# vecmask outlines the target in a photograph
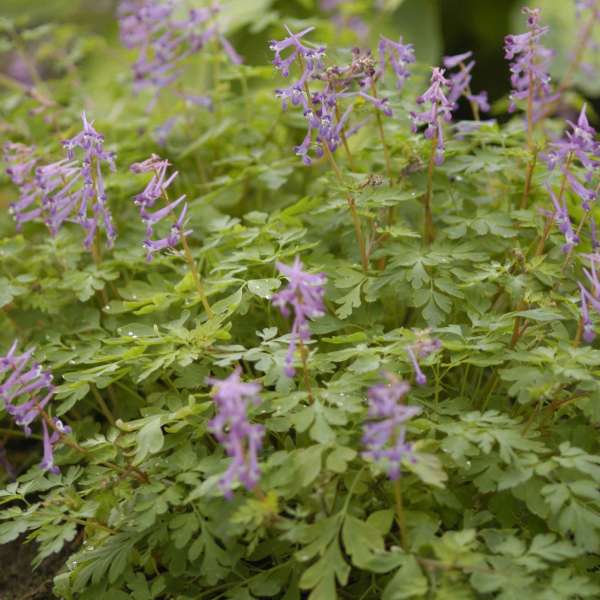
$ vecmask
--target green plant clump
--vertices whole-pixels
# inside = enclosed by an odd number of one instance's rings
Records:
[[[311,599],[559,600],[600,597],[600,350],[594,338],[600,324],[600,247],[595,231],[600,154],[586,80],[598,28],[600,2],[559,3],[574,25],[555,59],[543,47],[562,31],[546,29],[545,12],[529,8],[505,43],[510,97],[492,103],[471,87],[472,55],[451,57],[432,70],[424,55],[437,52],[430,37],[420,50],[415,2],[353,2],[269,1],[209,3],[122,0],[103,36],[60,17],[34,26],[17,17],[0,22],[2,132],[6,171],[0,183],[0,545],[19,539],[37,546],[35,566],[61,550],[69,555],[54,579],[54,595],[66,599]]]

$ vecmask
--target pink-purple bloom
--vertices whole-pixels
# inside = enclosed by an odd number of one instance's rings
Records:
[[[444,66],[449,70],[459,68],[456,72],[450,73],[448,77],[450,89],[448,99],[455,110],[458,104],[458,100],[463,96],[480,112],[489,112],[490,108],[487,96],[487,92],[483,91],[477,94],[473,94],[471,87],[472,76],[471,73],[475,65],[475,61],[471,59],[473,53],[470,51],[462,54],[444,57],[443,62]]]
[[[429,108],[421,112],[411,112],[410,115],[412,122],[412,128],[415,134],[420,126],[425,125],[425,129],[424,134],[427,139],[436,139],[435,158],[435,163],[438,165],[442,164],[444,160],[445,146],[443,134],[443,122],[447,122],[451,121],[452,115],[452,104],[447,98],[450,82],[444,77],[445,69],[437,68],[432,68],[431,84],[424,94],[417,99],[418,105],[429,104]]]
[[[33,348],[22,354],[17,353],[18,344],[16,340],[6,355],[0,358],[0,396],[5,410],[12,418],[17,426],[21,427],[27,436],[31,435],[31,426],[38,416],[42,422],[44,455],[41,467],[56,474],[59,469],[54,465],[53,456],[53,447],[59,441],[60,435],[49,435],[42,413],[53,397],[55,392],[51,374],[43,369],[37,362],[32,362]],[[58,420],[54,420],[55,427],[67,434],[71,430],[64,426]]]
[[[600,255],[596,253],[589,255],[584,255],[590,262],[590,269],[584,268],[583,271],[590,289],[589,290],[579,281],[581,305],[581,313],[583,338],[586,342],[591,343],[595,339],[596,335],[593,324],[591,319],[590,310],[591,309],[600,314],[600,279],[598,273],[600,266]]]
[[[135,173],[143,173],[150,172],[154,174],[145,189],[134,197],[134,202],[139,208],[141,217],[146,229],[146,238],[143,244],[147,252],[147,260],[151,261],[155,253],[170,248],[174,248],[184,237],[189,235],[191,231],[186,229],[188,207],[184,195],[154,211],[150,210],[161,197],[167,200],[167,189],[177,176],[178,172],[173,173],[167,177],[167,173],[170,163],[154,154],[143,162],[133,164],[129,169]],[[179,205],[183,205],[178,217],[170,227],[168,234],[158,239],[153,239],[156,227],[163,219],[172,214]]]
[[[304,271],[300,258],[296,257],[292,265],[287,265],[278,262],[276,266],[281,274],[289,280],[288,286],[278,293],[274,295],[272,301],[274,305],[278,307],[284,316],[289,316],[291,307],[294,314],[294,318],[286,361],[285,373],[290,377],[294,377],[295,371],[293,364],[297,342],[307,343],[311,338],[309,323],[309,319],[325,315],[325,310],[323,300],[326,277],[323,273],[311,274]]]
[[[551,79],[549,73],[549,62],[553,54],[550,50],[541,45],[541,40],[548,32],[550,28],[540,26],[540,9],[532,9],[525,7],[522,12],[527,16],[527,23],[528,31],[522,34],[514,35],[506,35],[505,40],[505,59],[512,61],[510,65],[512,91],[510,95],[510,111],[515,111],[517,101],[525,100],[531,97],[535,113],[539,113],[540,107],[551,100]],[[535,114],[531,116],[535,119]]]
[[[228,468],[219,483],[226,497],[231,497],[233,484],[237,480],[248,490],[252,490],[260,480],[260,469],[258,463],[258,453],[261,447],[264,434],[264,426],[257,424],[251,424],[248,419],[248,408],[249,404],[259,405],[260,401],[259,393],[262,387],[257,383],[245,383],[240,379],[241,368],[237,367],[225,380],[208,378],[206,382],[216,387],[213,397],[217,408],[217,415],[208,423],[208,428],[222,445],[228,456],[232,458]]]
[[[115,153],[104,150],[104,138],[82,113],[83,129],[72,138],[62,142],[67,157],[50,164],[40,165],[38,159],[33,156],[33,149],[21,144],[5,144],[5,159],[9,166],[7,172],[20,191],[20,200],[9,207],[19,228],[27,221],[44,220],[52,235],[56,235],[65,222],[73,222],[83,227],[86,233],[84,244],[90,250],[100,226],[104,228],[108,246],[112,247],[117,234],[108,205],[104,181],[103,164],[115,171]]]
[[[588,213],[591,208],[591,203],[595,201],[597,195],[595,187],[589,185],[596,171],[600,166],[600,145],[596,140],[596,131],[590,125],[586,115],[586,106],[584,105],[576,123],[567,120],[570,130],[566,132],[565,138],[550,144],[550,150],[546,156],[546,161],[550,170],[558,167],[574,194],[582,200],[582,208]],[[572,169],[578,161],[583,169],[583,179],[579,179]]]
[[[119,21],[122,44],[131,49],[138,49],[139,53],[138,58],[133,67],[134,75],[134,89],[137,93],[146,88],[153,90],[154,95],[146,110],[152,110],[161,92],[180,79],[185,61],[200,50],[211,40],[216,40],[232,63],[241,64],[242,60],[231,44],[219,31],[214,19],[220,9],[217,2],[206,8],[193,8],[188,10],[185,18],[179,19],[177,13],[177,4],[171,0],[122,0],[119,6]]]
[[[421,412],[420,407],[410,406],[402,403],[404,398],[410,389],[410,385],[388,374],[386,383],[381,383],[371,387],[368,391],[369,406],[368,411],[369,420],[365,422],[363,429],[363,443],[366,449],[362,454],[363,457],[381,464],[391,480],[397,480],[401,474],[401,465],[404,460],[416,462],[412,444],[406,441],[406,422]]]
[[[34,155],[34,148],[18,143],[6,142],[3,148],[3,158],[7,165],[6,172],[10,179],[19,189],[19,200],[10,204],[9,210],[13,217],[18,231],[22,229],[23,224],[29,221],[35,221],[40,219],[42,215],[42,208],[39,202],[40,198],[40,191],[36,183],[35,170],[38,160]]]
[[[415,62],[415,56],[413,44],[404,44],[401,37],[398,43],[381,35],[378,46],[379,58],[379,65],[378,76],[384,74],[386,62],[391,66],[396,78],[396,86],[398,90],[402,89],[406,81],[410,76],[409,65]]]
[[[438,351],[441,347],[441,340],[421,334],[414,343],[406,347],[406,351],[409,357],[413,370],[415,376],[415,380],[418,385],[426,385],[427,379],[420,367],[419,363],[419,359],[424,359],[434,352]]]

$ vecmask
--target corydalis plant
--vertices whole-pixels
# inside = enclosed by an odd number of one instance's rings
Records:
[[[31,425],[39,416],[43,434],[43,458],[40,466],[45,470],[55,473],[60,472],[54,464],[54,455],[53,450],[60,438],[62,433],[69,433],[70,429],[62,424],[58,419],[51,420],[53,427],[53,434],[49,435],[48,426],[46,420],[50,420],[45,411],[55,392],[51,373],[43,370],[40,364],[31,361],[34,352],[33,348],[19,355],[17,351],[19,342],[15,341],[6,355],[0,358],[0,380],[4,379],[0,385],[0,394],[5,410],[12,418],[17,426],[21,427],[27,436],[32,435]]]
[[[21,198],[10,206],[19,229],[26,221],[43,220],[53,236],[57,234],[65,222],[72,222],[82,226],[86,233],[84,244],[87,250],[92,250],[99,226],[104,228],[108,246],[112,247],[116,238],[116,231],[108,205],[104,179],[103,166],[107,164],[111,172],[115,170],[115,153],[104,150],[104,138],[82,113],[83,130],[70,139],[62,142],[66,154],[66,158],[47,165],[35,166],[39,163],[32,155],[32,150],[20,144],[9,144],[5,149],[9,166],[8,172],[15,184],[19,186]]]
[[[417,100],[418,105],[429,104],[429,109],[419,112],[411,112],[412,128],[415,134],[421,126],[425,125],[424,134],[426,138],[431,140],[431,149],[428,168],[427,187],[424,199],[424,238],[427,243],[431,243],[435,237],[431,205],[432,199],[432,190],[434,165],[440,165],[444,162],[445,146],[443,132],[443,122],[450,122],[452,118],[452,105],[447,96],[450,83],[444,76],[444,70],[440,68],[432,68],[431,86]]]
[[[431,338],[426,330],[419,333],[415,342],[407,347],[406,351],[408,355],[414,372],[415,380],[418,385],[425,385],[427,381],[426,376],[421,369],[419,363],[419,359],[425,359],[431,354],[439,350],[442,345],[440,340],[435,338]]]
[[[589,260],[590,264],[589,269],[584,267],[583,271],[590,289],[589,291],[584,284],[579,282],[581,305],[581,331],[584,341],[590,343],[595,339],[596,335],[590,312],[592,310],[600,314],[600,280],[598,274],[598,266],[600,266],[600,254],[596,253],[584,256]]]
[[[149,159],[139,163],[134,163],[130,168],[131,172],[138,173],[150,172],[154,174],[143,192],[135,196],[134,201],[140,210],[140,215],[146,228],[146,238],[143,244],[147,254],[147,260],[151,261],[155,253],[169,248],[173,248],[192,232],[185,229],[187,211],[186,196],[182,196],[153,212],[149,211],[161,197],[168,200],[167,189],[177,176],[178,172],[173,173],[167,178],[167,173],[170,163],[156,155],[152,155]],[[155,227],[164,219],[172,214],[181,203],[184,203],[179,215],[171,225],[169,233],[165,236],[157,240],[153,239]]]
[[[362,454],[364,458],[381,464],[390,479],[395,480],[401,476],[401,465],[404,460],[415,461],[412,446],[406,439],[405,423],[422,412],[420,407],[403,405],[403,400],[410,389],[410,385],[404,381],[400,381],[388,374],[386,383],[380,383],[368,389],[368,418],[363,427],[363,437],[362,441],[365,448]]]
[[[215,390],[213,396],[217,409],[217,415],[208,423],[208,429],[213,433],[228,455],[232,459],[227,470],[219,482],[220,486],[226,497],[231,498],[233,494],[233,487],[237,479],[247,490],[253,490],[259,482],[260,476],[260,471],[258,463],[258,453],[261,447],[264,434],[264,429],[262,425],[249,423],[247,414],[249,404],[260,404],[259,393],[262,387],[257,383],[247,383],[240,381],[241,368],[237,367],[225,380],[208,378],[207,383],[214,386]]]
[[[302,261],[297,256],[291,266],[280,263],[276,265],[279,272],[289,280],[288,286],[273,296],[272,301],[274,305],[278,307],[284,316],[289,316],[291,307],[294,314],[294,318],[286,360],[285,372],[288,377],[292,377],[296,374],[293,365],[296,346],[300,344],[304,368],[306,369],[305,344],[309,342],[311,337],[309,319],[321,316],[325,314],[323,299],[326,280],[325,274],[311,274],[304,271]]]
[[[242,60],[230,43],[219,31],[215,18],[221,7],[216,3],[206,8],[190,9],[183,19],[177,19],[177,4],[169,0],[123,0],[119,6],[119,22],[122,42],[127,48],[139,50],[139,56],[133,67],[134,75],[134,89],[137,93],[149,87],[155,94],[147,107],[148,112],[153,109],[162,91],[172,87],[181,77],[185,61],[198,52],[213,40],[217,41],[234,64],[241,64]],[[210,106],[209,97],[183,94],[195,104]]]
[[[527,121],[529,144],[532,143],[533,124],[540,115],[540,108],[550,100],[551,90],[549,70],[549,62],[553,53],[541,44],[541,39],[549,32],[549,27],[540,25],[540,9],[532,9],[525,7],[522,12],[527,16],[527,23],[528,31],[522,34],[505,36],[505,58],[511,61],[510,67],[512,88],[509,111],[515,111],[518,101],[527,100]]]
[[[35,167],[38,160],[34,155],[34,148],[18,143],[6,142],[3,148],[3,158],[7,166],[6,171],[12,182],[19,189],[20,197],[18,201],[10,204],[9,209],[16,223],[17,231],[21,231],[23,224],[27,222],[39,220],[43,214],[39,199],[40,192],[35,179]]]
[[[567,122],[570,129],[566,133],[565,138],[550,144],[550,148],[546,156],[546,161],[550,172],[557,168],[563,177],[559,192],[555,191],[550,181],[546,184],[554,207],[553,215],[556,223],[565,237],[564,252],[569,253],[579,242],[581,225],[576,232],[571,222],[568,209],[566,193],[569,188],[581,201],[581,205],[585,213],[589,213],[597,197],[597,187],[591,185],[594,176],[600,165],[600,145],[596,140],[596,131],[590,126],[586,114],[585,104],[576,123]],[[583,176],[578,176],[577,166]]]
[[[469,51],[462,54],[444,57],[443,62],[444,66],[449,70],[454,69],[458,69],[448,76],[450,91],[448,95],[448,99],[455,111],[458,107],[458,101],[463,96],[467,99],[471,106],[475,119],[478,120],[481,112],[489,112],[490,108],[488,100],[487,92],[483,91],[474,95],[471,89],[472,71],[476,64],[472,57],[473,53]]]

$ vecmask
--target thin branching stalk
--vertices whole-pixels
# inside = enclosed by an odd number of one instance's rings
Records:
[[[365,273],[368,271],[369,261],[360,221],[356,208],[355,200],[348,190],[345,191],[346,198],[351,215],[361,258],[362,268]],[[346,185],[342,173],[330,150],[326,141],[323,144],[324,152],[340,184],[346,189]],[[312,105],[312,97],[307,80],[304,83],[304,90],[308,100]],[[305,66],[302,56],[298,53],[298,59],[301,70],[304,70]]]
[[[395,512],[397,523],[399,528],[400,534],[401,546],[406,550],[408,547],[408,538],[402,493],[400,482],[400,477],[394,481]]]
[[[94,397],[95,398],[102,413],[106,418],[112,426],[115,426],[115,419],[107,404],[98,390],[94,384],[90,388]]]
[[[312,404],[314,400],[314,396],[310,382],[310,379],[308,365],[308,351],[302,340],[300,338],[299,342],[299,346],[302,364],[303,371],[303,375],[304,383],[310,403]]]
[[[184,256],[190,270],[198,295],[209,319],[215,316],[208,301],[196,263],[193,257],[185,234],[182,231],[181,239]],[[167,204],[171,203],[170,202],[168,191],[163,186],[162,193]],[[158,177],[158,173],[156,173],[157,179]],[[175,214],[174,219],[176,220]]]
[[[379,135],[383,149],[386,168],[386,173],[391,187],[393,184],[393,170],[391,162],[390,151],[385,139],[385,135],[380,110],[373,106],[377,122]],[[377,98],[377,91],[374,80],[371,77],[371,92],[374,98]]]
[[[424,239],[426,244],[429,245],[435,238],[435,234],[433,226],[432,207],[431,209],[433,190],[433,178],[435,162],[435,154],[438,141],[437,132],[432,139],[431,149],[431,153],[428,166],[427,181],[427,188],[423,203],[424,205]]]
[[[355,231],[356,238],[359,246],[359,249],[363,271],[366,273],[369,267],[369,260],[363,235],[359,216],[356,207],[355,201],[351,193],[346,190],[345,193],[347,202],[351,215]],[[323,145],[324,151],[339,182],[344,187],[346,187],[343,176],[326,142]]]

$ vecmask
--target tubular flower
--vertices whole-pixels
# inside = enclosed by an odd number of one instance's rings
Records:
[[[59,441],[60,435],[48,436],[45,420],[41,414],[54,395],[55,389],[52,380],[52,375],[35,362],[31,362],[33,348],[20,355],[16,352],[18,344],[16,340],[6,355],[0,358],[0,380],[4,380],[0,385],[0,394],[5,410],[13,419],[17,426],[21,427],[27,436],[31,435],[31,426],[35,419],[40,415],[44,434],[44,458],[41,466],[46,470],[56,473],[58,469],[53,462],[53,447]],[[65,434],[71,430],[60,425]]]
[[[450,74],[449,79],[450,92],[447,98],[455,110],[458,104],[458,100],[463,96],[470,102],[473,107],[477,107],[477,111],[485,112],[489,112],[490,108],[487,96],[487,92],[483,91],[478,94],[473,94],[470,87],[472,79],[471,73],[475,65],[475,60],[470,60],[473,53],[470,51],[462,54],[444,57],[443,62],[444,66],[448,69],[458,68],[457,72]]]
[[[206,382],[216,387],[213,398],[217,407],[217,414],[209,423],[208,428],[223,446],[227,454],[232,460],[227,470],[220,481],[220,486],[227,498],[233,495],[232,488],[236,479],[248,490],[253,490],[260,478],[260,472],[257,455],[261,447],[265,429],[259,424],[252,424],[248,421],[247,412],[249,402],[256,405],[260,403],[259,393],[261,388],[260,384],[242,382],[240,378],[241,369],[238,367],[224,380],[208,378]]]
[[[590,125],[586,115],[586,106],[584,105],[578,118],[577,123],[567,122],[571,130],[566,132],[565,138],[551,144],[550,149],[546,157],[546,161],[550,170],[558,167],[574,194],[582,200],[582,208],[588,213],[591,208],[591,203],[595,201],[597,194],[595,188],[589,185],[596,171],[600,165],[600,145],[596,140],[596,131]],[[576,159],[583,168],[583,181],[580,181],[570,168]]]
[[[390,64],[396,77],[396,86],[398,90],[402,89],[406,81],[410,76],[409,65],[415,62],[415,56],[413,44],[402,44],[402,37],[397,43],[381,35],[378,46],[379,58],[379,66],[378,75],[382,75],[385,71],[386,62]]]
[[[415,376],[415,380],[418,385],[425,385],[427,381],[425,374],[422,371],[419,364],[419,359],[424,359],[441,348],[441,340],[431,338],[423,334],[419,334],[419,338],[414,344],[407,346],[406,351],[409,357],[413,370]]]
[[[6,172],[10,179],[19,189],[20,197],[18,201],[10,204],[9,209],[15,221],[17,229],[19,232],[25,222],[39,220],[42,215],[42,208],[39,203],[40,197],[40,191],[36,183],[35,170],[37,159],[33,155],[34,149],[23,144],[7,142],[3,148],[3,158],[7,165]]]
[[[147,252],[147,260],[151,261],[155,253],[169,248],[173,248],[181,241],[183,237],[191,234],[191,230],[185,230],[188,207],[184,195],[153,212],[149,211],[161,196],[167,197],[166,190],[177,176],[179,172],[175,172],[167,178],[167,173],[170,163],[153,153],[149,158],[142,162],[133,164],[129,169],[135,173],[153,172],[153,176],[143,191],[134,197],[134,203],[139,207],[142,220],[146,227],[146,238],[143,244]],[[172,225],[167,235],[157,240],[152,239],[154,235],[154,228],[166,217],[172,214],[178,206],[183,203],[179,216]]]
[[[540,15],[540,9],[532,9],[525,7],[522,12],[527,16],[527,23],[528,31],[522,34],[514,35],[506,35],[505,40],[505,59],[512,61],[510,66],[512,91],[510,95],[510,112],[516,110],[516,101],[532,98],[534,108],[538,113],[540,105],[551,100],[551,79],[548,73],[549,61],[552,56],[552,52],[540,44],[541,38],[548,33],[549,27],[541,27],[539,23]]]
[[[324,59],[325,55],[325,47],[309,48],[300,40],[315,28],[311,27],[295,34],[286,27],[289,36],[283,40],[270,42],[270,49],[276,53],[272,64],[284,77],[288,77],[291,66],[297,59],[302,66],[300,77],[285,88],[276,89],[275,96],[281,99],[283,110],[287,109],[289,105],[302,107],[307,126],[307,132],[301,144],[294,148],[296,155],[300,157],[306,165],[310,165],[312,160],[309,154],[312,148],[319,158],[323,155],[323,144],[327,144],[328,149],[333,152],[341,141],[341,133],[349,115],[349,111],[339,118],[338,95],[334,87],[328,86],[321,92],[310,95],[308,88],[310,81],[323,77],[325,73]]]
[[[452,105],[446,96],[450,83],[444,76],[444,69],[438,68],[432,68],[431,84],[427,91],[416,100],[419,105],[429,103],[430,108],[422,112],[411,112],[410,116],[413,124],[412,129],[415,134],[420,126],[424,125],[426,126],[424,134],[427,139],[436,139],[435,162],[438,165],[443,164],[445,148],[443,134],[443,121],[449,122],[452,117]]]
[[[368,390],[368,397],[369,403],[368,414],[369,420],[364,424],[362,441],[366,449],[362,454],[364,458],[380,463],[385,468],[390,479],[395,480],[401,476],[401,465],[404,460],[415,461],[412,444],[406,441],[406,433],[405,424],[409,419],[421,413],[420,407],[402,405],[402,400],[411,388],[409,384],[390,375],[386,375],[388,382],[375,385]]]
[[[272,300],[274,305],[278,307],[284,316],[289,316],[291,307],[294,312],[294,320],[291,333],[291,337],[286,358],[285,374],[289,377],[293,377],[295,373],[293,365],[294,355],[298,339],[303,343],[310,341],[309,319],[324,315],[325,313],[323,301],[326,278],[324,274],[311,274],[303,271],[303,265],[300,259],[296,257],[294,263],[290,266],[280,263],[276,265],[280,273],[289,279],[288,286],[280,292],[274,295]]]
[[[134,89],[137,93],[147,88],[154,90],[154,95],[146,110],[152,110],[161,92],[178,80],[181,76],[183,63],[213,39],[219,42],[228,58],[235,64],[241,64],[242,60],[230,43],[219,31],[214,19],[221,8],[216,3],[207,8],[189,9],[186,19],[176,19],[177,4],[171,0],[123,0],[119,6],[119,20],[121,41],[127,48],[139,50],[138,58],[133,67],[134,75]]]
[[[584,255],[590,262],[590,269],[583,268],[584,274],[590,287],[590,291],[580,282],[578,283],[580,291],[581,305],[582,336],[585,341],[590,343],[595,339],[596,335],[591,318],[589,309],[591,308],[600,314],[600,281],[597,265],[600,265],[600,255],[595,253],[590,255]]]

